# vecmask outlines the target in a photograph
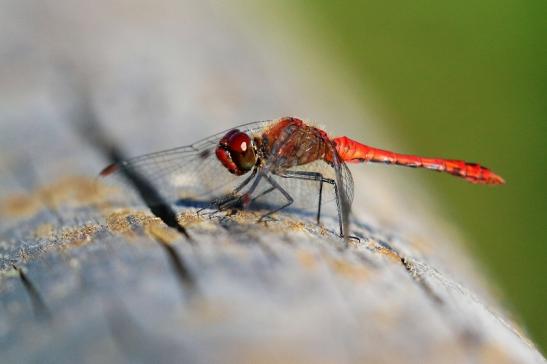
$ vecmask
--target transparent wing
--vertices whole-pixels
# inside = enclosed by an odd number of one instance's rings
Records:
[[[299,199],[301,206],[316,206],[318,202],[319,188],[319,182],[315,181],[307,181],[295,178],[286,178],[275,176],[276,180],[283,188],[287,190],[295,200],[295,206]],[[322,160],[318,160],[308,164],[294,167],[289,170],[292,171],[319,173],[325,178],[336,181],[336,170],[330,165]],[[351,204],[353,197],[353,180],[350,172],[346,164],[341,164],[341,171],[344,193],[347,197],[347,201]],[[335,200],[336,196],[334,189],[330,184],[324,182],[322,194],[322,203],[327,204]]]
[[[341,180],[343,181],[342,186],[343,193],[345,194],[346,202],[350,205],[347,207],[351,208],[354,196],[354,183],[351,172],[346,164],[342,161],[340,161],[340,166]]]
[[[344,202],[338,206],[336,197],[337,191],[332,184],[324,182],[322,188],[320,180],[295,178],[293,174],[290,178],[273,174],[272,177],[295,201],[284,211],[295,213],[302,217],[306,217],[311,221],[315,221],[320,207],[321,221],[327,226],[333,227],[332,223],[339,225],[338,215],[342,219],[346,219],[349,214],[349,210],[353,196],[353,181],[351,173],[345,164],[340,164],[340,178],[336,178],[336,169],[331,165],[321,160],[294,167],[288,171],[293,172],[302,172],[310,174],[318,173],[324,178],[336,182],[341,188],[341,194]],[[284,206],[287,202],[286,198],[276,189],[256,199],[258,203],[267,205],[266,209],[272,209],[277,206]],[[263,180],[260,187],[256,191],[255,196],[259,196],[268,191],[271,186]],[[318,206],[321,198],[321,207]],[[348,231],[347,227],[342,231]]]
[[[353,180],[350,172],[346,164],[342,161],[333,145],[330,146],[333,154],[333,167],[335,171],[336,182],[338,187],[336,191],[339,203],[338,207],[342,233],[347,244],[348,243],[350,234],[349,229],[350,225],[349,218],[353,196]]]
[[[123,178],[121,169],[128,169],[137,173],[153,185],[166,200],[173,202],[187,199],[208,202],[214,198],[230,192],[242,181],[246,178],[246,175],[238,176],[231,174],[216,158],[215,151],[219,141],[229,130],[238,129],[251,135],[259,133],[272,121],[260,121],[237,126],[216,134],[190,145],[148,154],[129,159],[108,167],[103,171],[103,182],[118,184]]]

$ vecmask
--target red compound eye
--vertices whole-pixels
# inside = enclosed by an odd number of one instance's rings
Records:
[[[252,148],[251,143],[250,137],[244,133],[238,132],[231,135],[228,139],[228,148],[233,152],[245,154],[248,149]]]
[[[217,159],[232,173],[238,175],[244,174],[253,168],[256,162],[256,157],[251,139],[248,135],[235,129],[228,132],[220,141],[216,151]]]

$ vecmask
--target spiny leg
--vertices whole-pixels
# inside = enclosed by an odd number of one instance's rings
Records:
[[[216,205],[218,211],[214,212],[212,215],[226,208],[222,205],[229,203],[234,200],[238,201],[239,196],[235,195],[243,188],[255,177],[257,172],[257,168],[254,168],[249,176],[243,181],[229,194],[222,197],[215,201],[213,201],[213,205]],[[198,214],[206,208],[204,207],[197,211]],[[234,203],[229,204],[233,205]]]
[[[251,203],[255,202],[258,198],[262,197],[276,190],[276,188],[274,187],[270,187],[270,188],[262,192],[258,195],[254,197],[251,199]]]
[[[252,171],[250,176],[245,179],[240,185],[236,187],[232,193],[237,193],[243,188],[256,176],[258,168],[254,167]]]
[[[252,174],[235,189],[230,195],[226,197],[222,200],[218,201],[217,205],[219,210],[221,211],[231,207],[239,203],[243,202],[244,205],[248,205],[250,202],[249,197],[254,191],[258,185],[262,177],[262,173],[255,177],[257,173],[255,168]],[[254,176],[255,178],[253,183],[247,192],[240,196],[236,194],[243,188],[251,181]]]
[[[320,188],[319,203],[317,219],[317,223],[319,224],[320,214],[321,210],[322,194],[322,187],[323,183],[328,183],[333,185],[336,198],[337,211],[339,226],[340,233],[340,237],[344,237],[342,217],[341,210],[341,204],[339,199],[338,190],[338,186],[335,180],[326,178],[324,178],[322,174],[317,172],[297,171],[287,171],[282,174],[278,174],[282,177],[287,178],[293,178],[305,180],[314,180],[320,182]],[[359,237],[349,236],[349,238],[353,239],[360,240]]]
[[[322,174],[318,172],[298,171],[286,171],[283,173],[278,175],[284,178],[292,178],[304,180],[316,181],[320,182],[317,221],[319,225],[320,218],[322,197],[322,193],[323,183],[328,183],[333,185],[336,198],[337,211],[339,226],[340,233],[340,237],[344,237],[343,230],[343,225],[341,212],[340,207],[341,209],[338,193],[338,187],[336,181],[332,179],[324,178]],[[349,236],[349,238],[354,239],[360,241],[359,237]]]
[[[278,189],[279,185],[275,186],[271,185],[273,186],[269,188],[259,194],[248,201],[247,204],[249,205],[253,203],[258,199]],[[268,214],[265,215],[260,217],[259,221],[263,221],[263,217],[264,218],[273,213],[290,205],[290,202],[289,204],[281,207]],[[244,195],[249,196],[254,190],[254,188],[252,188]],[[235,203],[237,203],[239,198],[235,198]],[[270,180],[267,181],[271,184]]]
[[[331,179],[324,178],[322,174],[317,172],[297,171],[287,171],[282,174],[278,174],[282,177],[287,178],[292,178],[304,180],[316,181],[320,183],[319,188],[319,195],[317,213],[317,224],[320,224],[321,208],[322,203],[322,199],[323,183],[327,183],[335,185],[335,181]]]
[[[275,189],[279,191],[287,200],[287,203],[281,206],[276,208],[261,216],[258,222],[262,222],[266,218],[275,213],[291,205],[294,201],[293,199],[288,192],[279,185],[272,177],[268,175],[264,175],[264,176],[268,182],[272,185],[272,191]]]

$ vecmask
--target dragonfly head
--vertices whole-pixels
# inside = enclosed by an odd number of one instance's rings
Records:
[[[233,129],[223,136],[216,149],[216,155],[218,160],[227,168],[230,173],[237,175],[242,175],[248,172],[256,165],[257,159],[254,142],[252,140],[246,133],[241,132],[237,129]]]

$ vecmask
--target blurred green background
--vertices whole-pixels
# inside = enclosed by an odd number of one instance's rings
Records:
[[[547,306],[546,179],[546,154],[545,143],[547,119],[547,46],[546,2],[516,1],[393,1],[371,2],[367,1],[285,0],[276,4],[276,16],[287,17],[294,26],[295,37],[313,34],[315,47],[325,47],[325,54],[336,54],[340,68],[351,73],[362,87],[363,103],[370,104],[368,98],[372,94],[385,128],[404,141],[410,152],[431,156],[442,156],[484,163],[507,180],[507,185],[493,188],[479,187],[450,178],[440,178],[435,174],[419,174],[421,179],[445,208],[447,213],[465,233],[467,242],[483,264],[484,269],[503,291],[504,304],[519,316],[543,352],[547,352]]]

